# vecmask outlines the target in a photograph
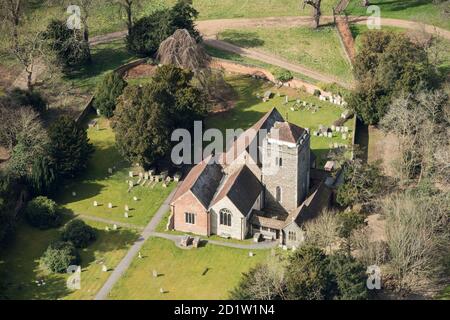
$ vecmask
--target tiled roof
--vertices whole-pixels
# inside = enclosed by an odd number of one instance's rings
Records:
[[[270,138],[275,139],[292,143],[297,143],[297,142],[303,135],[306,131],[305,129],[295,125],[288,122],[276,122],[270,131]]]
[[[256,200],[261,193],[262,189],[262,185],[258,179],[246,165],[237,170],[229,176],[225,178],[223,185],[212,202],[213,205],[225,197],[228,197],[243,215],[245,215],[249,213]]]
[[[178,189],[173,198],[173,201],[175,201],[187,192],[190,191],[195,195],[205,208],[208,208],[211,201],[222,178],[222,167],[218,164],[214,163],[210,163],[211,156],[207,158],[192,168]]]

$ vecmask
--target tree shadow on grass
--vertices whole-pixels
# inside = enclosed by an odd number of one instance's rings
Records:
[[[261,39],[259,37],[257,33],[256,32],[240,31],[225,31],[221,33],[221,40],[231,43],[236,44],[236,45],[248,48],[257,47],[263,46],[265,42]]]
[[[139,236],[137,232],[132,230],[123,228],[116,230],[112,230],[108,231],[96,228],[96,241],[86,248],[80,250],[81,262],[82,270],[93,265],[98,265],[99,268],[105,262],[104,255],[109,252],[114,252],[114,251],[127,249],[137,240]],[[111,271],[115,266],[106,265]]]
[[[432,0],[394,0],[392,1],[385,1],[379,2],[373,3],[375,2],[370,2],[371,5],[375,5],[380,6],[381,10],[392,11],[401,11],[407,9],[421,6],[432,3],[434,1]]]

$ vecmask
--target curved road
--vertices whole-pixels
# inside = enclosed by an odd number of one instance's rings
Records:
[[[213,47],[226,51],[238,54],[256,60],[281,67],[288,70],[305,75],[320,82],[331,83],[337,83],[346,88],[351,88],[351,84],[344,82],[336,77],[318,72],[300,64],[287,61],[275,55],[255,49],[243,48],[217,39],[217,35],[221,32],[227,29],[234,29],[258,27],[284,27],[307,26],[312,24],[312,17],[302,16],[293,16],[291,17],[276,17],[233,19],[228,19],[206,20],[197,22],[197,27],[203,36],[206,44]],[[420,31],[432,34],[436,34],[450,40],[450,31],[439,28],[433,26],[405,20],[382,18],[380,23],[385,26],[391,26]],[[90,41],[92,45],[108,42],[125,37],[127,33],[126,31],[119,31],[113,33],[92,37]],[[349,16],[349,23],[366,24],[368,19],[367,17]],[[332,16],[323,16],[321,19],[321,25],[332,24],[334,21]]]

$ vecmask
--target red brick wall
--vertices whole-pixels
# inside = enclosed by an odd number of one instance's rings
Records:
[[[188,192],[173,202],[174,229],[178,231],[188,232],[206,236],[210,236],[210,230],[209,215],[207,211],[194,195],[190,192]],[[190,212],[196,214],[195,219],[195,224],[189,224],[185,222],[185,212]]]

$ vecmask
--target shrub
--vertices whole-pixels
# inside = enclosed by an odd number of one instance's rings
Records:
[[[56,241],[58,242],[51,243],[47,249],[44,253],[41,259],[42,265],[48,270],[53,272],[62,273],[66,272],[67,268],[71,265],[76,265],[80,262],[80,258],[78,253],[74,245],[70,242]]]
[[[56,174],[65,177],[73,177],[77,173],[86,168],[88,160],[94,151],[93,146],[89,142],[86,131],[82,128],[73,120],[67,117],[62,117],[55,121],[49,129],[49,135],[51,142],[50,151],[55,167]]]
[[[54,201],[43,196],[38,196],[29,202],[26,207],[25,212],[26,218],[29,224],[35,227],[42,229],[46,229],[59,226],[61,222],[61,213],[58,209],[57,205]]]
[[[273,68],[271,71],[276,80],[277,80],[284,83],[285,82],[287,82],[293,79],[293,77],[292,73],[288,70],[280,68]]]
[[[69,241],[73,243],[76,248],[85,248],[96,239],[96,234],[94,229],[81,220],[76,219],[69,222],[64,228],[62,234],[62,241]]]
[[[67,28],[65,21],[52,20],[47,27],[44,36],[47,39],[50,49],[54,51],[56,55],[56,58],[61,65],[65,68],[69,68],[82,65],[88,62],[91,59],[89,45],[83,40],[78,40],[82,38],[79,30],[74,31]]]
[[[313,94],[315,95],[313,96],[319,97],[321,95],[321,91],[317,89],[315,89]]]
[[[116,72],[109,72],[104,76],[102,80],[98,85],[96,89],[94,104],[94,108],[98,109],[102,115],[108,118],[113,116],[116,105],[117,98],[121,95],[126,85],[126,81]]]

